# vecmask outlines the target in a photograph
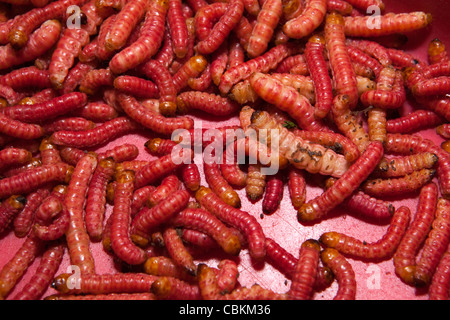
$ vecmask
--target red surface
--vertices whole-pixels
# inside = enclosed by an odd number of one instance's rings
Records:
[[[257,217],[263,227],[265,234],[274,239],[297,258],[300,244],[305,240],[311,238],[318,239],[323,232],[330,231],[343,232],[369,242],[377,241],[383,236],[387,228],[387,224],[376,224],[366,221],[341,210],[334,210],[335,214],[319,223],[311,225],[301,225],[296,218],[296,212],[292,207],[286,188],[279,211],[270,216],[260,219],[261,209],[261,201],[254,204],[250,203],[245,195],[245,190],[239,190],[242,202],[242,209]],[[428,295],[404,284],[395,274],[392,260],[378,262],[364,261],[349,259],[354,269],[358,286],[356,299],[367,300],[427,299]],[[438,37],[450,47],[450,19],[446,16],[450,10],[450,2],[445,0],[423,1],[414,0],[406,1],[385,0],[387,11],[399,12],[422,11],[431,12],[434,19],[432,25],[428,28],[409,35],[409,42],[404,48],[409,52],[426,61],[426,51],[428,43],[434,38]],[[251,260],[247,250],[242,250],[238,260],[240,275],[239,280],[242,285],[249,286],[255,283],[278,292],[286,292],[289,288],[290,282],[277,270],[267,263],[254,264]],[[92,243],[91,249],[95,259],[97,274],[118,272],[110,256],[104,253],[100,243]],[[18,239],[11,233],[0,239],[0,268],[8,261],[21,246],[23,239]],[[121,138],[99,149],[100,152],[122,142],[134,143],[141,148],[139,159],[144,159],[152,157],[143,149],[143,143],[147,141],[150,136],[129,135]],[[215,127],[231,124],[238,124],[237,118],[228,119],[219,123],[210,121],[206,118],[196,117],[197,121],[202,121],[203,127]],[[39,258],[30,267],[20,282],[9,296],[12,297],[31,277],[38,264]],[[332,286],[325,291],[315,294],[314,299],[332,299],[337,289],[337,285],[335,281]],[[393,202],[394,206],[407,205],[414,214],[417,201],[416,197]],[[424,137],[432,139],[435,143],[440,144],[443,140],[435,134],[434,128],[420,132]],[[310,181],[308,186],[307,195],[308,199],[314,198],[321,190]],[[69,265],[67,251],[58,273],[66,272]],[[216,266],[217,259],[206,260],[211,266]],[[44,296],[55,293],[54,289],[49,289]],[[410,106],[406,104],[402,112],[408,112]],[[199,164],[201,155],[197,155],[195,161]]]

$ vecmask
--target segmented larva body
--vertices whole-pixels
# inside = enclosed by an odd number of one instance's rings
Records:
[[[244,7],[246,11],[250,14],[254,16],[257,16],[261,8],[260,5],[259,1],[255,0],[244,0]]]
[[[118,300],[123,301],[130,300],[134,301],[141,300],[145,301],[150,300],[156,300],[155,294],[150,293],[113,293],[109,294],[86,294],[84,295],[56,294],[45,297],[45,300],[78,300],[89,301],[93,300],[98,301],[111,301]]]
[[[241,206],[241,202],[240,198],[238,194],[234,189],[222,175],[220,169],[219,164],[213,160],[209,164],[207,160],[203,162],[203,169],[206,181],[213,192],[217,194],[222,201],[227,204],[236,208],[238,208]]]
[[[29,87],[42,88],[42,89],[51,87],[51,84],[48,70],[41,70],[34,66],[25,67],[19,68],[8,73],[0,77],[0,84],[8,86],[15,90],[23,89]]]
[[[113,87],[114,76],[109,68],[102,68],[100,69],[94,69],[88,72],[80,82],[79,90],[84,93],[89,95],[93,95],[99,91],[103,87]]]
[[[159,203],[172,193],[179,189],[181,186],[181,182],[176,175],[172,174],[162,179],[160,184],[156,188],[149,196],[147,199],[147,204],[149,207],[153,207]]]
[[[26,62],[32,61],[40,57],[50,49],[58,40],[61,29],[61,24],[56,20],[50,20],[43,23],[40,28],[32,33],[29,40],[25,46],[16,51],[11,45],[10,43],[0,48],[0,57],[2,58],[0,64],[0,69],[5,69],[20,65]]]
[[[19,121],[30,123],[37,123],[66,114],[82,107],[86,104],[87,100],[86,94],[78,92],[74,92],[72,93],[64,94],[47,101],[30,105],[18,105],[9,107],[2,109],[3,114],[12,119]]]
[[[387,121],[386,116],[386,111],[380,108],[375,107],[370,109],[368,113],[368,129],[369,139],[372,141],[378,141],[384,144],[386,140],[386,133],[387,135],[386,124]]]
[[[369,135],[366,130],[358,120],[355,115],[352,114],[348,106],[349,101],[348,96],[344,95],[345,96],[339,95],[334,98],[332,108],[332,112],[334,121],[340,132],[352,141],[357,147],[360,153],[364,152],[370,142]]]
[[[85,209],[85,215],[84,219],[87,233],[89,234],[90,238],[96,241],[100,241],[103,227],[103,222],[106,209],[106,187],[108,183],[112,178],[115,171],[116,161],[112,158],[105,158],[103,159],[98,159],[98,163],[92,175],[92,177],[89,183],[89,188],[87,194]]]
[[[428,291],[430,301],[431,300],[448,300],[449,295],[450,271],[450,255],[447,249],[447,252],[443,254],[443,255],[437,267],[432,279]]]
[[[155,280],[151,287],[150,291],[159,299],[168,300],[200,300],[201,296],[199,286],[196,284],[191,284],[187,282],[180,280],[176,278],[168,277],[160,277]]]
[[[139,150],[137,146],[133,144],[128,143],[124,143],[124,144],[119,145],[107,150],[98,153],[98,160],[100,161],[109,157],[113,158],[115,162],[119,162],[130,161],[134,160],[139,154]]]
[[[317,131],[324,131],[328,129],[322,124],[320,120],[315,119],[314,115],[315,111],[314,107],[310,104],[309,100],[292,87],[284,84],[268,75],[256,71],[249,79],[251,85],[254,91],[263,99],[267,102],[274,105],[281,110],[287,112],[296,122],[300,127],[306,130]]]
[[[298,211],[298,221],[309,221],[321,218],[336,206],[341,203],[356,190],[374,169],[383,156],[384,152],[382,144],[377,141],[373,141],[361,155],[339,179],[329,188],[325,192],[313,199],[302,205]]]
[[[51,283],[62,261],[65,250],[64,244],[60,243],[54,243],[47,248],[43,254],[38,267],[29,282],[16,294],[11,298],[14,300],[37,300],[41,298]]]
[[[229,60],[229,53],[228,42],[226,39],[219,48],[211,54],[210,70],[212,81],[217,87],[220,82],[220,78],[227,68],[228,58]]]
[[[218,21],[225,12],[227,8],[227,4],[219,2],[217,3],[212,3],[208,5],[201,8],[196,13],[194,19],[195,34],[198,39],[202,40],[206,39],[211,32],[212,28],[214,27],[214,23]],[[228,42],[225,39],[223,43]]]
[[[148,80],[138,77],[127,75],[122,75],[114,78],[114,88],[123,93],[131,95],[136,97],[143,98],[155,98],[159,97],[159,90],[157,86],[152,81]]]
[[[323,175],[330,175],[338,177],[342,176],[347,170],[349,166],[348,161],[341,155],[337,154],[333,151],[318,144],[308,142],[297,136],[278,123],[265,111],[255,111],[251,116],[251,127],[258,131],[264,130],[268,130],[267,136],[270,136],[272,131],[277,134],[279,146],[277,146],[279,153],[287,159],[294,167],[305,170],[312,173],[319,173]]]
[[[66,238],[71,264],[79,266],[81,274],[91,273],[95,273],[95,263],[92,255],[90,251],[90,240],[85,228],[84,223],[83,214],[85,198],[89,188],[89,183],[96,167],[98,162],[96,154],[92,153],[88,153],[80,159],[75,167],[72,177],[69,183],[64,202],[65,206],[69,212],[70,216],[70,224],[66,234]]]
[[[3,233],[7,229],[14,218],[24,207],[26,203],[26,198],[22,196],[17,195],[13,195],[6,199],[1,202],[0,209],[0,233]]]
[[[11,291],[30,265],[40,253],[40,251],[44,243],[32,235],[28,235],[22,243],[21,247],[16,251],[14,255],[3,267],[0,272],[0,296],[3,298],[7,297]]]
[[[231,68],[227,69],[221,77],[220,80],[219,89],[222,94],[228,93],[235,84],[249,77],[252,73],[257,72],[265,73],[274,68],[288,56],[289,56],[295,52],[295,46],[288,44],[281,44],[273,47],[263,54],[256,58],[250,59],[243,63]]]
[[[146,203],[149,196],[155,191],[156,187],[154,186],[148,185],[134,190],[133,197],[131,204],[131,217],[134,217],[138,211],[142,209]],[[111,202],[113,202],[113,195],[114,197],[113,193],[111,196],[112,200]],[[116,171],[119,172],[124,170],[120,169]]]
[[[245,61],[245,50],[238,40],[234,37],[229,44],[228,59],[227,64],[227,68],[230,68],[235,66]]]
[[[47,138],[44,138],[41,142],[39,149],[41,157],[42,164],[50,164],[57,163],[62,161],[59,151],[56,147],[56,146],[50,143],[49,143]]]
[[[388,133],[410,133],[437,126],[443,122],[443,119],[434,112],[430,110],[416,110],[406,115],[393,119],[388,119],[386,123],[386,129]]]
[[[374,37],[388,35],[398,33],[403,33],[413,31],[424,28],[430,24],[432,20],[432,15],[424,12],[411,12],[409,13],[398,13],[400,14],[389,13],[379,16],[379,20],[377,20],[377,27],[374,27],[374,22],[369,20],[372,18],[370,16],[352,17],[344,17],[345,23],[345,32],[347,36],[356,37]]]
[[[63,32],[53,53],[49,67],[49,76],[52,84],[55,89],[61,89],[69,70],[73,65],[75,59],[80,53],[83,47],[89,43],[89,34],[84,30],[80,28],[67,28]]]
[[[300,247],[298,260],[292,278],[292,282],[289,290],[287,293],[290,300],[307,300],[311,299],[317,276],[318,266],[320,258],[320,245],[316,240],[310,239],[303,242]]]
[[[246,50],[249,57],[256,57],[260,55],[267,50],[269,42],[272,38],[275,29],[283,13],[281,0],[272,0],[264,2],[261,9],[258,14],[256,21],[249,39],[248,44]]]
[[[382,11],[384,11],[385,7],[385,5],[382,0],[348,0],[347,2],[356,8],[364,11],[367,12],[367,9],[372,6],[376,6]]]
[[[53,132],[65,130],[74,131],[82,131],[91,129],[95,127],[95,123],[92,121],[84,118],[78,117],[68,117],[63,116],[56,118],[52,121],[46,122],[41,125],[47,135],[51,135]]]
[[[362,217],[366,217],[370,219],[374,219],[378,221],[383,220],[390,219],[395,211],[395,208],[390,202],[375,198],[370,196],[362,191],[357,191],[350,196],[344,200],[343,204],[357,214]]]
[[[104,103],[101,101],[97,101],[93,102],[89,102],[85,105],[72,114],[78,115],[88,120],[95,122],[103,122],[111,120],[119,116],[117,110],[108,104]]]
[[[68,210],[63,206],[62,208],[55,218],[47,224],[47,223],[40,224],[39,222],[33,225],[32,231],[36,237],[44,241],[53,241],[59,239],[64,236],[68,229],[70,222],[70,216]]]
[[[0,133],[13,137],[23,139],[30,140],[40,138],[44,134],[44,130],[40,125],[34,124],[28,124],[21,121],[15,120],[10,118],[2,113],[0,113]]]
[[[179,229],[180,235],[184,241],[190,244],[190,250],[205,250],[218,249],[219,247],[217,242],[210,236],[203,232],[192,229],[187,229],[183,228]],[[189,202],[188,207],[194,202]]]
[[[441,194],[445,197],[448,197],[450,186],[448,183],[448,175],[450,174],[449,165],[450,158],[447,153],[443,151],[443,149],[436,145],[430,140],[423,139],[422,137],[414,135],[400,134],[388,134],[387,138],[387,142],[385,146],[387,152],[397,152],[403,154],[408,154],[422,152],[431,152],[438,156],[437,171],[437,176]]]
[[[194,126],[194,122],[192,118],[186,116],[171,118],[167,118],[164,116],[151,111],[146,108],[132,96],[124,94],[118,94],[117,99],[124,111],[131,118],[135,121],[157,133],[165,135],[171,135],[174,130],[179,129],[184,129],[189,130]]]
[[[261,226],[254,217],[247,213],[229,205],[224,202],[210,189],[202,186],[200,187],[195,196],[197,200],[203,207],[223,221],[228,224],[235,227],[244,233],[247,240],[250,251],[250,255],[256,259],[262,259],[265,255],[265,236]]]
[[[339,13],[344,16],[350,15],[353,11],[353,7],[348,1],[336,0],[327,0],[327,12],[330,13],[333,11],[337,11]]]
[[[22,100],[22,98],[23,94],[21,94],[15,91],[10,87],[5,85],[0,85],[0,96],[2,100],[2,104],[10,105],[14,105],[20,101]]]
[[[266,183],[266,176],[261,173],[261,167],[258,165],[249,165],[247,174],[248,174],[247,180],[246,191],[247,196],[251,201],[255,201],[262,197],[265,189]]]
[[[450,126],[447,124],[440,124],[440,125],[436,127],[436,133],[440,135],[442,137],[446,139],[449,139],[450,137]]]
[[[311,34],[314,30],[318,28],[323,21],[327,10],[327,4],[326,0],[309,0],[305,2],[305,6],[303,12],[296,17],[286,22],[283,27],[283,31],[289,38],[299,39]]]
[[[52,192],[49,196],[44,199],[37,209],[35,213],[35,218],[38,223],[46,223],[52,220],[56,216],[63,210],[63,205],[64,195],[66,192],[65,188],[63,188],[61,193],[57,191]]]
[[[79,62],[84,63],[91,63],[95,61],[97,57],[96,58],[96,54],[98,47],[99,39],[100,38],[96,37],[89,42],[81,49],[79,55],[78,53],[78,58]]]
[[[173,149],[178,143],[172,140],[168,139],[157,138],[153,138],[153,139],[148,140],[144,145],[149,152],[153,155],[159,157],[166,155],[172,152]]]
[[[168,3],[169,7],[167,15],[167,19],[172,41],[173,51],[178,58],[182,58],[186,55],[187,51],[188,41],[188,32],[184,16],[183,15],[182,1],[178,0],[170,0]]]
[[[284,182],[280,174],[275,174],[277,175],[272,175],[267,177],[265,192],[262,204],[263,213],[268,214],[272,214],[278,209],[280,204],[283,197],[284,187]]]
[[[186,209],[177,214],[169,223],[175,227],[182,227],[203,232],[213,238],[227,254],[238,255],[241,249],[241,245],[238,237],[219,219],[208,211],[202,208],[194,208],[190,209]]]
[[[99,60],[105,60],[109,59],[113,56],[116,51],[114,50],[112,51],[107,49],[106,42],[106,37],[114,24],[118,14],[113,14],[108,16],[101,25],[97,36],[94,41],[96,42],[95,48],[94,57]],[[81,59],[81,61],[85,61],[85,57],[83,53],[79,59]]]
[[[145,207],[138,212],[131,223],[131,233],[133,241],[136,242],[140,240],[144,241],[149,238],[149,233],[152,229],[169,220],[175,215],[186,207],[190,197],[190,194],[185,190],[177,190],[171,194],[165,199],[152,208]]]
[[[244,2],[241,0],[231,0],[228,4],[227,8],[224,13],[219,20],[214,26],[211,31],[208,37],[204,39],[199,41],[196,45],[196,50],[201,54],[209,54],[215,51],[222,43],[232,30],[238,23],[242,16],[244,12]]]
[[[64,163],[58,163],[56,164],[44,165],[31,168],[15,175],[0,180],[0,198],[4,198],[16,194],[27,194],[48,183],[49,182],[69,182],[73,169],[74,168]]]
[[[311,104],[315,104],[316,100],[314,84],[311,78],[307,76],[299,75],[288,73],[272,73],[271,76],[276,79],[280,81],[284,84],[294,87],[300,94],[304,96],[309,100]]]
[[[146,254],[144,250],[138,247],[131,241],[129,228],[131,220],[131,205],[134,188],[134,172],[126,170],[117,173],[116,178],[117,184],[115,188],[114,199],[114,205],[112,213],[112,219],[110,232],[111,238],[111,246],[114,253],[121,260],[131,265],[138,265],[144,263],[146,258]]]
[[[73,166],[75,166],[79,159],[80,159],[84,156],[86,152],[82,150],[77,148],[67,147],[62,147],[60,150],[60,155],[63,162],[67,163]]]
[[[247,174],[243,171],[242,171],[237,162],[236,156],[236,152],[226,152],[222,154],[222,161],[219,165],[221,173],[225,180],[231,185],[235,187],[245,187],[247,183]]]
[[[192,275],[196,275],[197,267],[194,262],[194,259],[185,246],[182,240],[178,234],[176,229],[171,227],[167,227],[163,232],[164,245],[169,255],[174,261],[178,265],[184,269],[188,274]]]
[[[320,256],[323,263],[331,269],[337,280],[338,284],[338,290],[336,294],[333,299],[336,300],[355,300],[356,296],[357,282],[356,284],[355,273],[352,266],[344,256],[340,254],[338,250],[331,248],[327,248],[322,251]]]
[[[344,31],[344,19],[339,13],[330,13],[326,18],[324,33],[326,47],[332,71],[334,88],[338,95],[343,94],[348,95],[349,99],[349,106],[352,110],[358,101],[358,92],[355,72],[352,66],[346,43],[346,37]]]
[[[288,179],[287,183],[290,196],[291,202],[294,208],[298,210],[303,203],[305,202],[306,198],[306,181],[304,175],[302,171],[296,168],[289,168]]]
[[[421,61],[414,56],[402,50],[391,48],[387,48],[387,51],[391,59],[394,66],[399,68],[412,67],[423,67],[425,63]]]
[[[181,280],[188,281],[192,281],[193,277],[191,275],[187,274],[186,270],[185,270],[178,265],[170,258],[166,256],[160,255],[159,256],[149,257],[145,262],[143,266],[144,272],[151,275],[160,276],[164,276],[177,278]]]
[[[71,277],[73,275],[66,273],[62,273],[57,276],[50,286],[62,294],[99,294],[122,293],[138,293],[149,292],[152,284],[159,277],[143,273],[125,273],[103,274],[81,274],[76,286],[70,285]]]
[[[377,197],[390,196],[405,194],[419,190],[423,186],[429,182],[434,177],[436,170],[434,169],[428,169],[424,168],[426,169],[421,169],[409,174],[399,177],[387,178],[369,179],[361,185],[362,190],[370,195]]]
[[[95,146],[105,142],[110,141],[119,136],[133,131],[138,128],[136,122],[126,117],[118,117],[100,124],[92,129],[81,131],[58,131],[53,133],[50,137],[50,142],[59,145],[80,148],[85,148]]]
[[[69,70],[67,77],[66,77],[64,82],[62,91],[64,94],[72,92],[75,90],[85,76],[87,74],[95,68],[95,62],[85,63],[79,61],[76,65]]]
[[[374,41],[358,39],[347,39],[346,42],[349,45],[356,47],[377,59],[383,67],[390,67],[392,63],[391,59],[388,53],[386,48],[382,45]]]
[[[187,113],[192,110],[200,110],[213,115],[218,116],[227,116],[236,113],[240,109],[240,105],[236,102],[229,99],[216,94],[206,92],[194,91],[187,91],[180,93],[177,97],[177,107],[180,113]]]
[[[414,285],[414,274],[416,267],[416,256],[421,246],[425,240],[430,230],[435,214],[438,197],[438,189],[436,183],[430,183],[421,188],[419,200],[414,218],[405,233],[393,257],[393,261],[396,273],[406,284]]]
[[[158,87],[160,95],[159,96],[159,110],[161,114],[167,116],[174,115],[177,109],[176,102],[177,89],[168,70],[161,64],[155,60],[152,59],[145,63],[141,68],[142,73],[155,82]]]
[[[225,294],[221,294],[221,289],[218,284],[216,272],[213,268],[209,267],[205,264],[200,264],[198,267],[198,284],[200,291],[201,299],[206,300],[287,300],[287,294],[279,294],[267,289],[265,289],[256,284],[249,288],[245,287],[241,287],[237,288],[230,293]]]
[[[296,135],[306,140],[317,143],[334,150],[338,153],[342,153],[345,157],[347,161],[352,162],[359,157],[360,153],[356,145],[348,138],[339,133],[327,132],[320,132],[304,130],[295,129],[291,131]]]
[[[285,249],[275,240],[266,236],[266,260],[273,265],[283,273],[288,279],[292,279],[294,273],[298,262],[297,258]]]
[[[429,79],[425,79],[421,81],[415,85],[411,88],[413,95],[420,97],[425,97],[437,95],[445,95],[450,89],[450,77],[446,76],[439,76]]]
[[[105,42],[106,48],[111,51],[117,50],[123,47],[131,33],[134,28],[145,14],[147,2],[142,0],[135,0],[126,3],[121,9],[118,13],[116,19],[106,37]]]
[[[285,58],[276,66],[275,71],[277,73],[283,74],[284,73],[289,73],[291,69],[297,65],[304,63],[306,63],[306,58],[303,52],[298,54],[294,54],[289,56]]]
[[[403,78],[401,72],[396,71],[396,74],[394,83],[391,91],[380,89],[373,90],[363,93],[360,98],[363,105],[368,106],[372,106],[387,109],[397,108],[401,107],[406,100],[406,93],[404,89]]]
[[[388,229],[381,239],[372,243],[367,243],[351,236],[336,232],[327,232],[322,234],[319,241],[324,245],[335,249],[344,254],[348,254],[355,257],[373,259],[388,259],[394,254],[399,244],[409,225],[410,217],[410,211],[408,207],[402,206],[395,211]]]
[[[378,176],[385,177],[397,177],[406,175],[425,168],[429,169],[434,167],[438,161],[438,157],[434,153],[428,152],[420,152],[408,156],[388,157],[383,158],[380,162],[377,169],[373,172]]]
[[[431,66],[432,65],[437,64],[443,62],[449,61],[449,58],[447,50],[445,45],[440,39],[436,38],[431,41],[430,42],[427,51],[428,60]]]
[[[109,65],[112,72],[116,74],[124,73],[126,71],[133,68],[146,61],[157,52],[163,40],[164,29],[164,25],[170,1],[164,0],[154,0],[149,3],[146,10],[144,23],[140,31],[138,39],[129,46],[119,52],[110,60]],[[141,1],[142,5],[146,5],[146,1]],[[116,21],[120,19],[120,13],[119,13]],[[115,34],[111,30],[110,35]],[[108,44],[108,36],[107,38],[107,46]]]
[[[332,86],[332,82],[328,72],[328,67],[324,57],[325,43],[324,37],[320,35],[314,35],[309,38],[305,48],[305,57],[314,86],[316,97],[315,111],[314,115],[319,118],[324,118],[328,113],[331,108],[333,99]]]
[[[151,162],[140,169],[136,171],[136,176],[135,187],[139,188],[157,181],[161,178],[171,173],[176,170],[176,169],[185,165],[187,159],[191,159],[193,152],[189,149],[185,149],[181,148],[177,155],[174,153],[177,151],[174,151],[169,154],[163,156]]]
[[[44,199],[45,197],[49,195],[49,190],[46,188],[39,188],[38,190],[27,195],[26,199],[26,203],[24,207],[15,217],[13,221],[13,230],[16,237],[21,238],[25,237],[29,232],[34,221],[35,213],[36,210]]]
[[[419,287],[429,285],[439,263],[449,244],[450,238],[450,224],[449,207],[450,203],[447,199],[439,198],[436,205],[435,217],[433,221],[429,232],[424,244],[422,253],[417,262],[414,274],[414,284]]]
[[[2,172],[3,177],[10,177],[18,174],[32,168],[38,167],[42,165],[42,162],[40,158],[34,157],[32,158],[25,164],[18,166],[20,167],[15,167],[9,168],[9,169]]]
[[[222,294],[230,293],[236,286],[237,284],[239,273],[236,262],[228,259],[224,259],[219,262],[218,267],[219,268],[217,276],[217,283],[220,289]]]
[[[30,161],[32,157],[32,153],[26,149],[10,147],[5,149],[0,150],[0,172],[4,171],[6,169],[11,165],[15,164],[19,165],[20,164],[24,164]]]
[[[355,71],[358,75],[365,76],[371,78],[378,78],[381,71],[383,67],[379,61],[362,50],[358,48],[351,45],[347,45],[347,52],[349,56]]]

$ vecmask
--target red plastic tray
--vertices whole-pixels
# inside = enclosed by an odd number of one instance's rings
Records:
[[[297,257],[300,244],[305,240],[311,238],[318,239],[323,232],[332,231],[344,232],[369,242],[377,241],[383,236],[387,228],[387,224],[375,224],[361,219],[346,212],[334,210],[335,214],[319,223],[308,225],[302,225],[297,221],[296,212],[291,205],[287,189],[285,189],[284,197],[279,210],[272,215],[261,218],[261,201],[254,204],[248,201],[244,190],[239,190],[242,202],[242,209],[247,211],[256,217],[263,227],[265,234],[274,239],[288,251]],[[356,298],[360,300],[410,300],[428,299],[427,294],[403,283],[395,274],[392,260],[375,263],[349,259],[356,273],[357,287]],[[450,10],[450,2],[445,0],[423,1],[415,0],[405,1],[385,0],[386,11],[398,12],[425,11],[433,14],[433,23],[426,29],[415,32],[409,35],[409,41],[404,49],[422,59],[426,62],[426,52],[428,44],[432,39],[438,37],[450,47],[450,19],[446,16]],[[261,263],[255,264],[250,258],[248,251],[243,249],[238,259],[240,275],[239,282],[244,286],[250,286],[255,283],[278,292],[285,292],[289,289],[290,283],[280,272],[268,263]],[[96,272],[101,274],[118,272],[111,257],[104,252],[100,243],[92,243],[91,248],[96,264]],[[20,247],[24,240],[16,238],[12,232],[0,239],[0,269],[11,258]],[[133,135],[127,135],[112,142],[97,151],[102,151],[124,142],[134,143],[142,149],[138,159],[147,159],[152,158],[142,146],[151,136]],[[239,124],[237,117],[224,120],[218,123],[208,118],[195,117],[196,121],[202,121],[203,127],[211,128],[233,124]],[[29,281],[37,267],[39,258],[34,261],[15,288],[9,295],[10,298]],[[331,287],[322,292],[316,293],[313,298],[319,300],[333,299],[337,289],[337,285],[335,281]],[[394,206],[407,205],[414,214],[418,198],[409,198],[393,202]],[[439,145],[444,139],[437,136],[433,128],[419,133],[424,137],[432,140]],[[313,198],[323,191],[309,183],[307,191],[307,199]],[[65,272],[70,263],[67,252],[57,274]],[[217,265],[218,260],[214,259],[196,261],[206,262],[213,266]],[[57,292],[49,288],[44,297]],[[407,113],[410,107],[407,103],[402,111]],[[197,155],[195,161],[199,164],[201,155]],[[108,208],[108,215],[112,209]]]

